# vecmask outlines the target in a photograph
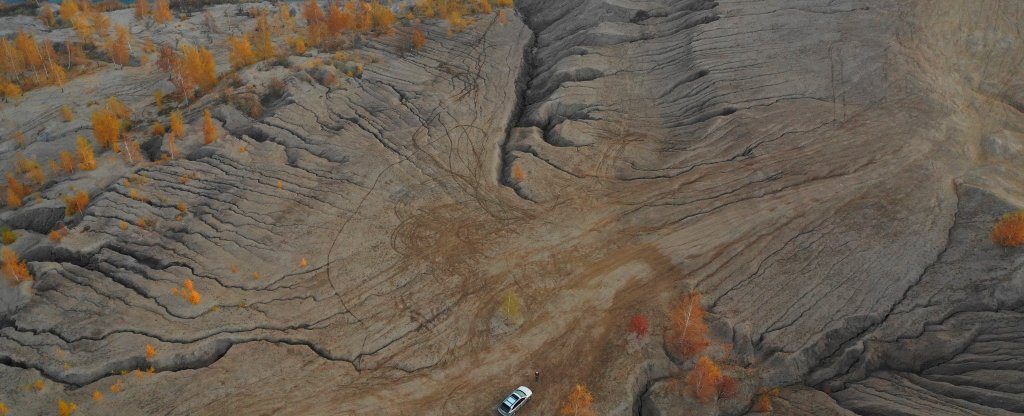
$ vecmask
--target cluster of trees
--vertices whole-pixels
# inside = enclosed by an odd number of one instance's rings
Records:
[[[0,40],[0,93],[6,99],[18,98],[22,91],[44,85],[55,84],[61,86],[65,83],[68,77],[66,69],[62,64],[64,55],[58,53],[53,42],[49,40],[38,42],[33,35],[23,31],[19,31],[12,42],[5,38]],[[69,48],[66,60],[73,62],[72,56],[74,54]]]
[[[176,88],[175,93],[180,100],[185,101],[192,100],[197,94],[204,94],[212,90],[218,83],[215,61],[212,52],[205,48],[182,44],[180,48],[180,54],[176,52],[170,47],[165,45],[160,48],[157,64],[160,69],[170,74],[170,80]]]
[[[17,253],[12,248],[5,246],[0,251],[0,259],[3,262],[2,271],[6,279],[12,284],[17,284],[26,281],[32,280],[32,276],[28,269],[27,262],[23,260],[19,260]]]
[[[991,237],[994,243],[1002,246],[1011,247],[1016,247],[1024,245],[1024,211],[1017,211],[1003,216],[993,228]]]
[[[172,291],[173,294],[181,297],[185,300],[189,302],[190,304],[197,305],[201,303],[201,295],[194,287],[193,281],[190,279],[186,279],[183,288],[174,288]]]

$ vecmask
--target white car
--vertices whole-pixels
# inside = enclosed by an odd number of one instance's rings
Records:
[[[532,396],[532,391],[528,388],[524,386],[520,386],[504,399],[497,409],[499,414],[506,416],[512,415],[522,408]]]

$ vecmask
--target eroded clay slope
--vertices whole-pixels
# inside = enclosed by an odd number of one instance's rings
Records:
[[[0,396],[24,413],[50,412],[58,398],[72,398],[91,414],[482,414],[517,384],[530,384],[536,395],[523,415],[555,415],[573,384],[586,383],[600,414],[745,414],[759,388],[782,387],[777,414],[1008,414],[1024,412],[1019,366],[1024,255],[990,242],[990,227],[1003,213],[1021,208],[1024,84],[1020,84],[1024,6],[1012,2],[896,1],[521,0],[504,15],[478,15],[466,31],[448,35],[443,23],[425,23],[429,41],[421,51],[402,52],[397,38],[368,38],[355,50],[370,60],[359,78],[328,67],[342,82],[326,87],[313,72],[296,70],[317,56],[262,63],[242,71],[235,94],[256,96],[267,110],[255,118],[211,95],[192,104],[186,115],[193,124],[179,159],[136,167],[112,159],[100,170],[48,185],[39,202],[0,215],[24,233],[15,246],[29,259],[36,282],[0,292]],[[729,372],[741,382],[737,397],[699,405],[672,384],[693,362],[668,355],[662,341],[670,310],[690,288],[704,292],[718,355],[729,344]],[[57,152],[90,128],[85,120],[65,124],[19,121],[59,112],[58,88],[32,90],[19,105],[0,108],[0,136],[24,129],[36,138],[26,152]],[[165,76],[131,67],[77,78],[64,87],[84,110],[90,101],[118,94],[140,111]],[[224,31],[204,33],[198,15],[174,28],[133,27],[133,31],[225,48],[226,32],[246,23],[235,5],[214,6]],[[73,187],[93,192],[92,202],[59,245],[41,235],[65,218],[60,197]],[[626,340],[624,326],[636,311],[652,317],[653,335],[640,346]],[[202,109],[211,109],[225,136],[204,147],[198,124]],[[509,326],[495,318],[510,291],[522,300],[522,323]],[[203,301],[194,305],[173,293],[191,278]],[[120,380],[128,390],[93,403],[88,397]],[[153,365],[157,374],[138,378],[117,373]],[[25,391],[39,377],[48,381],[42,392]],[[2,157],[13,161],[15,146],[8,140]],[[269,87],[273,78],[285,80],[283,92]],[[129,10],[111,14],[130,21]],[[159,353],[147,359],[147,343]]]

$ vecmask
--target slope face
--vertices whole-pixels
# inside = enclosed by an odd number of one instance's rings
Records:
[[[397,53],[396,39],[374,38],[359,46],[359,53],[374,57],[361,76],[330,86],[270,63],[241,71],[242,82],[266,101],[267,112],[254,118],[209,96],[194,104],[187,118],[196,122],[180,145],[185,157],[139,168],[112,160],[101,169],[47,187],[41,202],[0,214],[29,235],[16,243],[37,278],[31,288],[0,288],[0,398],[28,413],[49,411],[61,396],[88,403],[90,394],[125,379],[129,389],[90,405],[90,414],[477,414],[488,412],[513,387],[529,383],[535,394],[525,414],[555,414],[575,383],[587,384],[600,414],[745,414],[759,388],[784,387],[775,405],[778,414],[1010,414],[1024,411],[1018,362],[1024,261],[1018,251],[993,246],[987,235],[997,217],[1022,205],[1024,130],[1020,4],[995,1],[968,7],[957,1],[717,1],[521,0],[504,17],[486,14],[449,38],[443,24],[425,24],[430,42],[416,53]],[[693,364],[663,347],[669,312],[690,288],[704,292],[716,348],[740,383],[737,397],[700,405],[672,386]],[[19,105],[0,108],[0,135],[31,131],[28,153],[56,152],[88,125],[20,121],[60,111],[52,88],[30,92]],[[85,111],[88,101],[117,94],[144,113],[149,89],[165,77],[142,67],[75,78],[64,90]],[[213,6],[224,31],[199,32],[199,15],[172,28],[132,27],[162,39],[181,37],[226,51],[224,32],[246,25],[237,6]],[[94,191],[93,201],[59,245],[38,236],[63,218],[60,196],[72,187]],[[640,345],[626,339],[624,327],[636,311],[652,317],[653,335]],[[209,107],[226,134],[212,145],[200,146],[199,115]],[[521,300],[522,318],[507,326],[498,316],[510,292]],[[193,305],[173,293],[189,278],[204,300]],[[158,373],[138,381],[116,373],[151,365]],[[41,377],[50,387],[29,396],[23,388]],[[268,93],[273,77],[286,80],[283,96]],[[292,57],[290,65],[304,66],[311,58]]]

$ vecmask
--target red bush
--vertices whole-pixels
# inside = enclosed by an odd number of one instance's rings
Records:
[[[649,329],[650,325],[649,320],[644,314],[638,313],[632,317],[629,327],[629,331],[634,334],[639,338],[645,338],[649,333]]]

